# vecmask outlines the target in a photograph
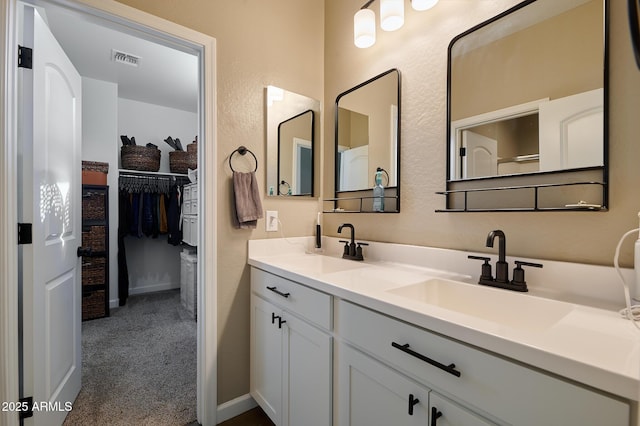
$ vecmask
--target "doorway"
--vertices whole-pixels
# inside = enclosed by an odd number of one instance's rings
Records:
[[[198,346],[197,353],[198,385],[198,420],[203,424],[216,424],[216,404],[207,403],[216,400],[216,310],[215,295],[216,291],[215,242],[203,238],[207,230],[215,229],[214,170],[206,170],[205,164],[215,164],[215,93],[213,85],[215,81],[215,40],[209,37],[114,2],[101,2],[99,6],[89,5],[90,1],[43,1],[29,0],[24,3],[40,8],[61,7],[79,14],[89,21],[101,21],[106,25],[127,33],[134,33],[145,39],[152,39],[171,47],[193,52],[198,58],[199,89],[197,97],[198,127],[201,143],[198,155],[199,159],[200,207],[201,219],[198,233],[201,243],[198,254],[198,291],[200,296],[198,302]],[[0,154],[3,170],[0,180],[3,206],[16,206],[19,199],[17,184],[17,146],[16,137],[19,132],[16,107],[19,94],[16,83],[18,71],[13,67],[17,53],[16,37],[17,31],[17,0],[8,0],[0,11],[4,52],[2,72],[4,77],[1,88],[5,102],[2,109],[3,131],[3,148]],[[15,209],[3,209],[0,217],[3,234],[10,236],[2,244],[3,279],[0,283],[0,292],[3,296],[3,307],[0,320],[4,326],[0,334],[0,357],[2,365],[0,396],[5,401],[18,399],[17,385],[18,357],[15,350],[18,339],[18,321],[16,309],[11,307],[18,302],[18,290],[12,287],[17,281],[18,275],[15,224],[19,219],[18,213]],[[17,415],[1,413],[0,423],[11,425],[17,424]]]

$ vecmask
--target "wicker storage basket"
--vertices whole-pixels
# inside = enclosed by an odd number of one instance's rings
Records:
[[[188,171],[188,169],[197,169],[197,152],[181,151],[174,151],[169,153],[170,167],[171,173],[177,173],[186,174]]]
[[[82,202],[82,218],[86,220],[104,220],[106,216],[106,205],[105,192],[98,192],[88,191],[83,195]]]
[[[103,257],[83,257],[82,262],[82,285],[101,285],[106,283],[106,259]]]
[[[197,153],[198,144],[194,142],[187,145],[187,152],[192,153],[198,154]]]
[[[82,246],[89,248],[94,252],[104,252],[106,249],[106,241],[105,228],[104,224],[99,226],[90,226],[87,230],[83,230],[82,235]]]
[[[104,290],[99,290],[87,294],[83,294],[82,299],[82,321],[96,318],[100,318],[106,316],[106,295]]]
[[[122,168],[125,169],[143,171],[150,171],[155,172],[159,170],[160,166],[160,160],[161,152],[158,148],[134,145],[121,146],[121,156]]]

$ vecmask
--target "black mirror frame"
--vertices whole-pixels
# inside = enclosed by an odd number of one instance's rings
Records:
[[[401,74],[397,68],[392,68],[371,78],[339,94],[336,98],[334,112],[334,122],[335,126],[334,133],[334,143],[335,147],[334,160],[334,194],[335,200],[334,207],[338,206],[338,198],[340,193],[360,193],[369,189],[343,191],[339,190],[339,171],[338,167],[339,155],[338,139],[339,133],[338,122],[339,110],[338,105],[341,98],[391,73],[396,73],[398,78],[397,91],[397,98],[398,120],[397,124],[396,171],[396,185],[391,188],[396,188],[396,209],[392,211],[385,211],[385,213],[400,213],[401,198],[400,194],[401,170],[401,115]]]
[[[314,173],[315,153],[317,149],[315,142],[315,114],[312,109],[308,109],[290,118],[279,123],[277,133],[277,186],[276,195],[282,195],[280,192],[281,179],[280,170],[280,155],[281,146],[280,142],[281,136],[281,129],[282,125],[306,114],[311,113],[311,144],[312,148],[311,157],[311,193],[299,194],[292,194],[292,196],[301,196],[314,197],[314,190],[315,180]]]
[[[598,183],[602,185],[603,190],[601,211],[606,211],[609,206],[609,196],[608,192],[609,178],[609,55],[610,11],[609,0],[602,0],[604,9],[603,24],[604,28],[603,41],[603,122],[603,166],[598,166],[574,169],[528,173],[513,175],[496,176],[456,180],[451,179],[451,84],[452,77],[451,73],[452,51],[454,44],[462,38],[539,0],[525,0],[520,3],[489,19],[467,30],[453,38],[448,47],[447,54],[447,75],[446,138],[446,184],[447,190],[439,193],[447,196],[446,210],[436,210],[436,212],[459,211],[455,209],[450,209],[450,202],[449,195],[457,191],[451,189],[451,184],[456,182],[491,181],[501,182],[494,190],[502,190],[509,189],[508,183],[501,184],[513,177],[519,178],[542,175],[561,174],[591,170],[602,170],[602,182]],[[497,209],[482,209],[477,211],[503,211],[498,207]],[[532,210],[556,210],[554,209],[538,209],[536,205]],[[537,185],[530,185],[531,189]],[[481,190],[487,190],[486,186]],[[464,211],[469,211],[465,207]]]

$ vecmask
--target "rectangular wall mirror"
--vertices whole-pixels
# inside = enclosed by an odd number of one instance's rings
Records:
[[[373,208],[373,191],[376,173],[380,168],[383,172],[384,200],[382,212],[399,212],[399,204],[400,90],[400,75],[398,69],[391,69],[340,94],[336,100],[335,133],[335,179],[336,205],[349,211],[368,212],[375,210],[380,211],[379,207]]]
[[[313,197],[315,193],[315,153],[317,149],[315,143],[319,129],[316,123],[320,110],[320,101],[273,86],[268,86],[265,90],[266,111],[267,167],[267,183],[266,194],[272,196]]]
[[[449,46],[448,91],[448,140],[447,189],[464,188],[466,196],[474,190],[494,187],[529,186],[532,203],[523,202],[522,209],[573,208],[584,197],[588,198],[584,205],[606,208],[607,151],[606,44],[606,0],[528,0],[456,37]],[[560,189],[565,183],[575,187],[565,200],[554,193],[540,203],[538,185],[557,185]],[[492,209],[491,205],[480,203],[483,209]],[[512,193],[504,192],[502,196],[511,197]],[[575,185],[583,180],[585,185]]]

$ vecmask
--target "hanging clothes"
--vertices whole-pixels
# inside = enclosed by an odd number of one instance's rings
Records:
[[[131,198],[129,193],[124,190],[119,190],[119,215],[118,238],[118,251],[117,255],[118,267],[118,297],[120,306],[124,306],[128,297],[129,287],[129,279],[124,240],[125,236],[129,234],[130,230],[130,224],[129,222],[132,216],[131,211]]]

